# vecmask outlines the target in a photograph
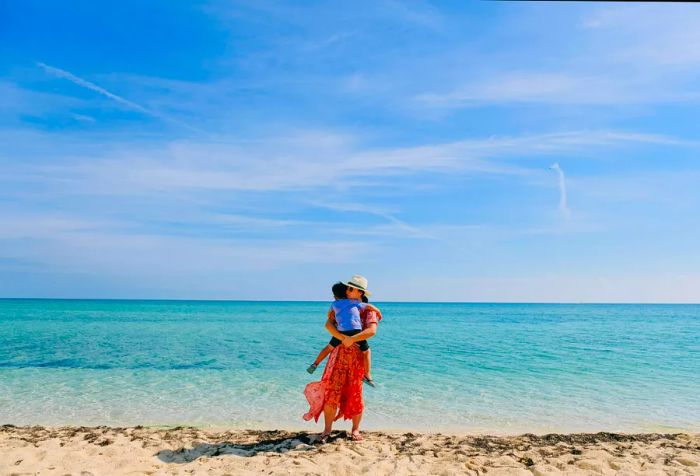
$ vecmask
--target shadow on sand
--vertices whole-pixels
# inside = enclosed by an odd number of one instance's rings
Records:
[[[224,455],[229,455],[241,457],[251,457],[261,453],[285,453],[292,450],[303,451],[313,450],[322,444],[318,442],[319,435],[304,432],[296,435],[273,438],[265,438],[262,434],[259,440],[247,443],[238,443],[227,441],[216,443],[203,443],[197,444],[191,448],[180,448],[176,450],[161,450],[154,455],[162,461],[168,463],[188,463],[196,460],[201,457],[210,457]],[[345,431],[333,431],[327,441],[330,443],[338,439],[346,439],[350,435]]]

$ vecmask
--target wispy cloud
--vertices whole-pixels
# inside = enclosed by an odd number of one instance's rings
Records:
[[[88,81],[76,76],[69,72],[61,69],[50,66],[44,63],[39,62],[37,65],[49,73],[57,77],[66,79],[78,85],[99,93],[131,109],[141,112],[145,114],[157,116],[154,112],[142,106],[110,92]]]
[[[398,218],[393,214],[387,211],[377,207],[362,205],[358,203],[340,204],[329,202],[314,202],[313,206],[344,212],[355,212],[362,213],[378,217],[386,221],[390,226],[385,226],[373,227],[367,232],[375,234],[386,234],[388,230],[396,236],[401,236],[405,238],[418,238],[442,241],[439,236],[428,231],[423,228],[412,225]]]
[[[618,6],[608,5],[583,14],[580,23],[581,27],[595,37],[603,37],[608,34],[616,42],[605,44],[606,50],[602,50],[606,58],[612,58],[617,62],[649,68],[663,67],[667,72],[679,68],[685,70],[700,63],[700,51],[695,47],[700,41],[700,30],[696,27],[700,21],[700,13],[693,5],[681,4],[669,4],[660,9],[658,5],[632,5]]]
[[[62,110],[85,106],[85,102],[80,99],[60,94],[55,92],[39,91],[24,88],[13,82],[2,80],[0,78],[0,95],[3,99],[3,106],[0,112],[3,116],[10,114],[15,116],[20,115],[34,115],[38,116],[52,114],[58,110]]]
[[[0,239],[8,243],[16,239],[20,244],[4,251],[14,259],[32,259],[39,265],[49,265],[67,272],[83,269],[99,269],[121,275],[137,271],[153,275],[190,271],[198,274],[205,270],[220,271],[233,270],[237,271],[264,268],[273,268],[301,263],[343,263],[352,261],[354,256],[371,253],[375,248],[371,243],[356,240],[321,238],[248,239],[227,237],[196,237],[179,234],[129,231],[129,223],[105,220],[93,220],[54,214],[12,214],[0,209],[0,216],[5,225],[0,232]],[[258,223],[244,220],[243,225],[262,226]],[[103,253],[108,248],[111,253]],[[168,259],[176,256],[178,260]]]
[[[700,101],[699,13],[690,6],[615,6],[586,3],[556,10],[523,3],[514,16],[490,2],[474,8],[469,2],[442,4],[380,0],[347,10],[329,2],[295,6],[279,1],[246,2],[209,0],[165,9],[158,20],[184,26],[179,39],[153,37],[148,49],[136,55],[114,28],[104,28],[115,72],[94,74],[104,44],[84,44],[84,54],[70,63],[8,64],[0,84],[0,96],[6,97],[0,119],[0,265],[24,272],[0,275],[1,284],[24,280],[26,292],[59,292],[53,283],[65,282],[76,295],[89,295],[96,280],[114,294],[152,297],[169,288],[170,296],[290,298],[288,284],[301,274],[310,287],[327,288],[328,277],[356,266],[402,298],[433,299],[606,299],[605,288],[585,276],[587,270],[630,282],[630,276],[699,268],[693,253],[698,237],[698,144],[692,135],[693,105]],[[82,40],[90,35],[80,17],[57,9],[43,9]],[[26,37],[47,38],[39,22],[27,23]],[[68,43],[57,42],[52,57],[66,57]],[[407,279],[418,266],[426,279],[412,283]],[[133,40],[154,36],[136,25]],[[19,41],[16,59],[33,56]],[[651,284],[629,292],[654,293]],[[556,251],[542,261],[541,249]],[[567,239],[585,232],[591,239]],[[167,57],[152,56],[167,49]]]
[[[629,275],[618,272],[608,272],[591,275],[580,275],[568,273],[546,273],[530,272],[525,276],[516,274],[505,277],[480,277],[440,278],[432,279],[431,298],[437,301],[455,301],[455,295],[464,301],[499,302],[528,302],[631,303],[687,303],[697,304],[700,300],[700,276],[696,273],[655,273],[648,275]],[[386,299],[390,300],[405,301],[412,300],[412,296],[423,296],[424,281],[408,276],[395,277],[394,290]]]
[[[693,90],[669,88],[655,78],[640,75],[612,76],[606,72],[597,73],[566,71],[557,72],[553,71],[515,71],[495,74],[483,80],[465,84],[451,91],[426,93],[416,96],[416,101],[427,106],[447,109],[482,106],[487,103],[526,103],[600,105],[700,101],[700,93]]]
[[[386,8],[390,15],[400,21],[433,30],[438,31],[444,28],[445,20],[444,15],[437,9],[432,7],[427,3],[415,3],[411,5],[407,2],[401,2],[394,0],[385,0],[379,3],[380,7]]]
[[[463,174],[526,177],[535,173],[526,159],[577,153],[602,147],[619,147],[638,144],[688,145],[669,136],[615,131],[577,131],[564,133],[485,138],[396,148],[367,148],[347,137],[320,133],[295,135],[291,138],[277,137],[255,143],[244,143],[173,141],[154,147],[142,148],[136,145],[121,145],[117,152],[102,153],[93,149],[83,158],[73,158],[62,163],[13,167],[12,176],[18,179],[42,180],[47,184],[56,179],[64,190],[66,181],[72,182],[71,193],[117,194],[122,195],[180,190],[221,190],[257,192],[298,191],[319,187],[326,190],[341,189],[372,183],[386,183],[388,177],[404,176],[427,172],[447,174],[458,173]],[[110,148],[105,144],[100,144],[100,149]]]
[[[559,185],[560,198],[559,203],[559,209],[563,216],[568,219],[571,217],[571,213],[569,207],[568,209],[566,182],[565,175],[559,164],[560,163],[554,163],[550,168],[555,171],[558,175]]]
[[[77,76],[67,71],[40,62],[36,65],[51,75],[68,80],[80,86],[96,92],[117,102],[127,108],[155,118],[169,122],[192,131],[200,132],[199,130],[179,120],[150,109],[134,102],[117,95],[93,83]]]
[[[693,169],[670,170],[658,170],[642,172],[636,171],[630,174],[619,174],[607,176],[590,176],[576,177],[576,180],[571,182],[569,188],[573,188],[578,195],[583,195],[588,199],[608,203],[642,203],[647,204],[654,203],[666,206],[671,206],[677,210],[691,210],[700,205],[699,198],[693,199],[693,192],[700,181],[700,171]]]
[[[522,35],[536,41],[509,45],[517,54],[517,59],[508,61],[508,67],[486,60],[484,66],[456,69],[450,79],[424,87],[423,92],[412,96],[416,104],[431,108],[449,110],[496,104],[591,105],[675,104],[700,101],[700,94],[694,85],[698,78],[697,67],[700,62],[700,50],[694,46],[700,42],[700,12],[688,5],[675,4],[661,9],[658,5],[590,6],[570,10],[558,20],[568,25],[566,43],[572,49],[536,44],[540,32],[530,31]],[[447,53],[445,60],[457,63],[462,52]],[[541,21],[533,21],[530,26],[541,30]],[[556,33],[551,33],[548,40],[556,42]]]

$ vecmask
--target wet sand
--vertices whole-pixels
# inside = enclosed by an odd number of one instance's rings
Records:
[[[335,431],[326,444],[317,443],[318,433],[307,432],[230,430],[218,431],[188,428],[39,427],[20,427],[5,425],[0,427],[0,475],[69,474],[82,476],[116,474],[335,474],[421,474],[460,475],[464,474],[511,475],[585,474],[636,475],[641,474],[700,475],[700,434],[623,434],[615,433],[526,435],[502,437],[492,436],[367,432],[364,441],[352,442],[345,431]]]

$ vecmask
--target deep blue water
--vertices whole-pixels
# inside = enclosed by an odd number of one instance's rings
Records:
[[[365,428],[498,432],[700,430],[700,305],[613,305],[377,303],[385,315],[376,337],[370,341],[377,389],[365,388],[366,407]],[[321,368],[312,378],[304,370],[330,338],[323,328],[328,302],[230,302],[57,300],[0,300],[0,423],[35,424],[183,425],[278,428],[314,428],[313,424],[300,420],[307,407],[302,392],[306,382],[320,378]]]

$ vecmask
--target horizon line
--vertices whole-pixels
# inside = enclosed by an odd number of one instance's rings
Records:
[[[42,300],[49,301],[141,301],[146,302],[150,301],[157,302],[231,302],[264,303],[268,302],[279,303],[325,303],[331,300],[311,299],[300,300],[282,299],[197,299],[175,298],[81,298],[59,297],[0,297],[0,301]],[[510,304],[517,305],[527,304],[540,305],[688,305],[692,306],[700,305],[700,302],[620,302],[588,301],[408,301],[374,300],[373,303],[397,304],[502,304],[506,305]]]

